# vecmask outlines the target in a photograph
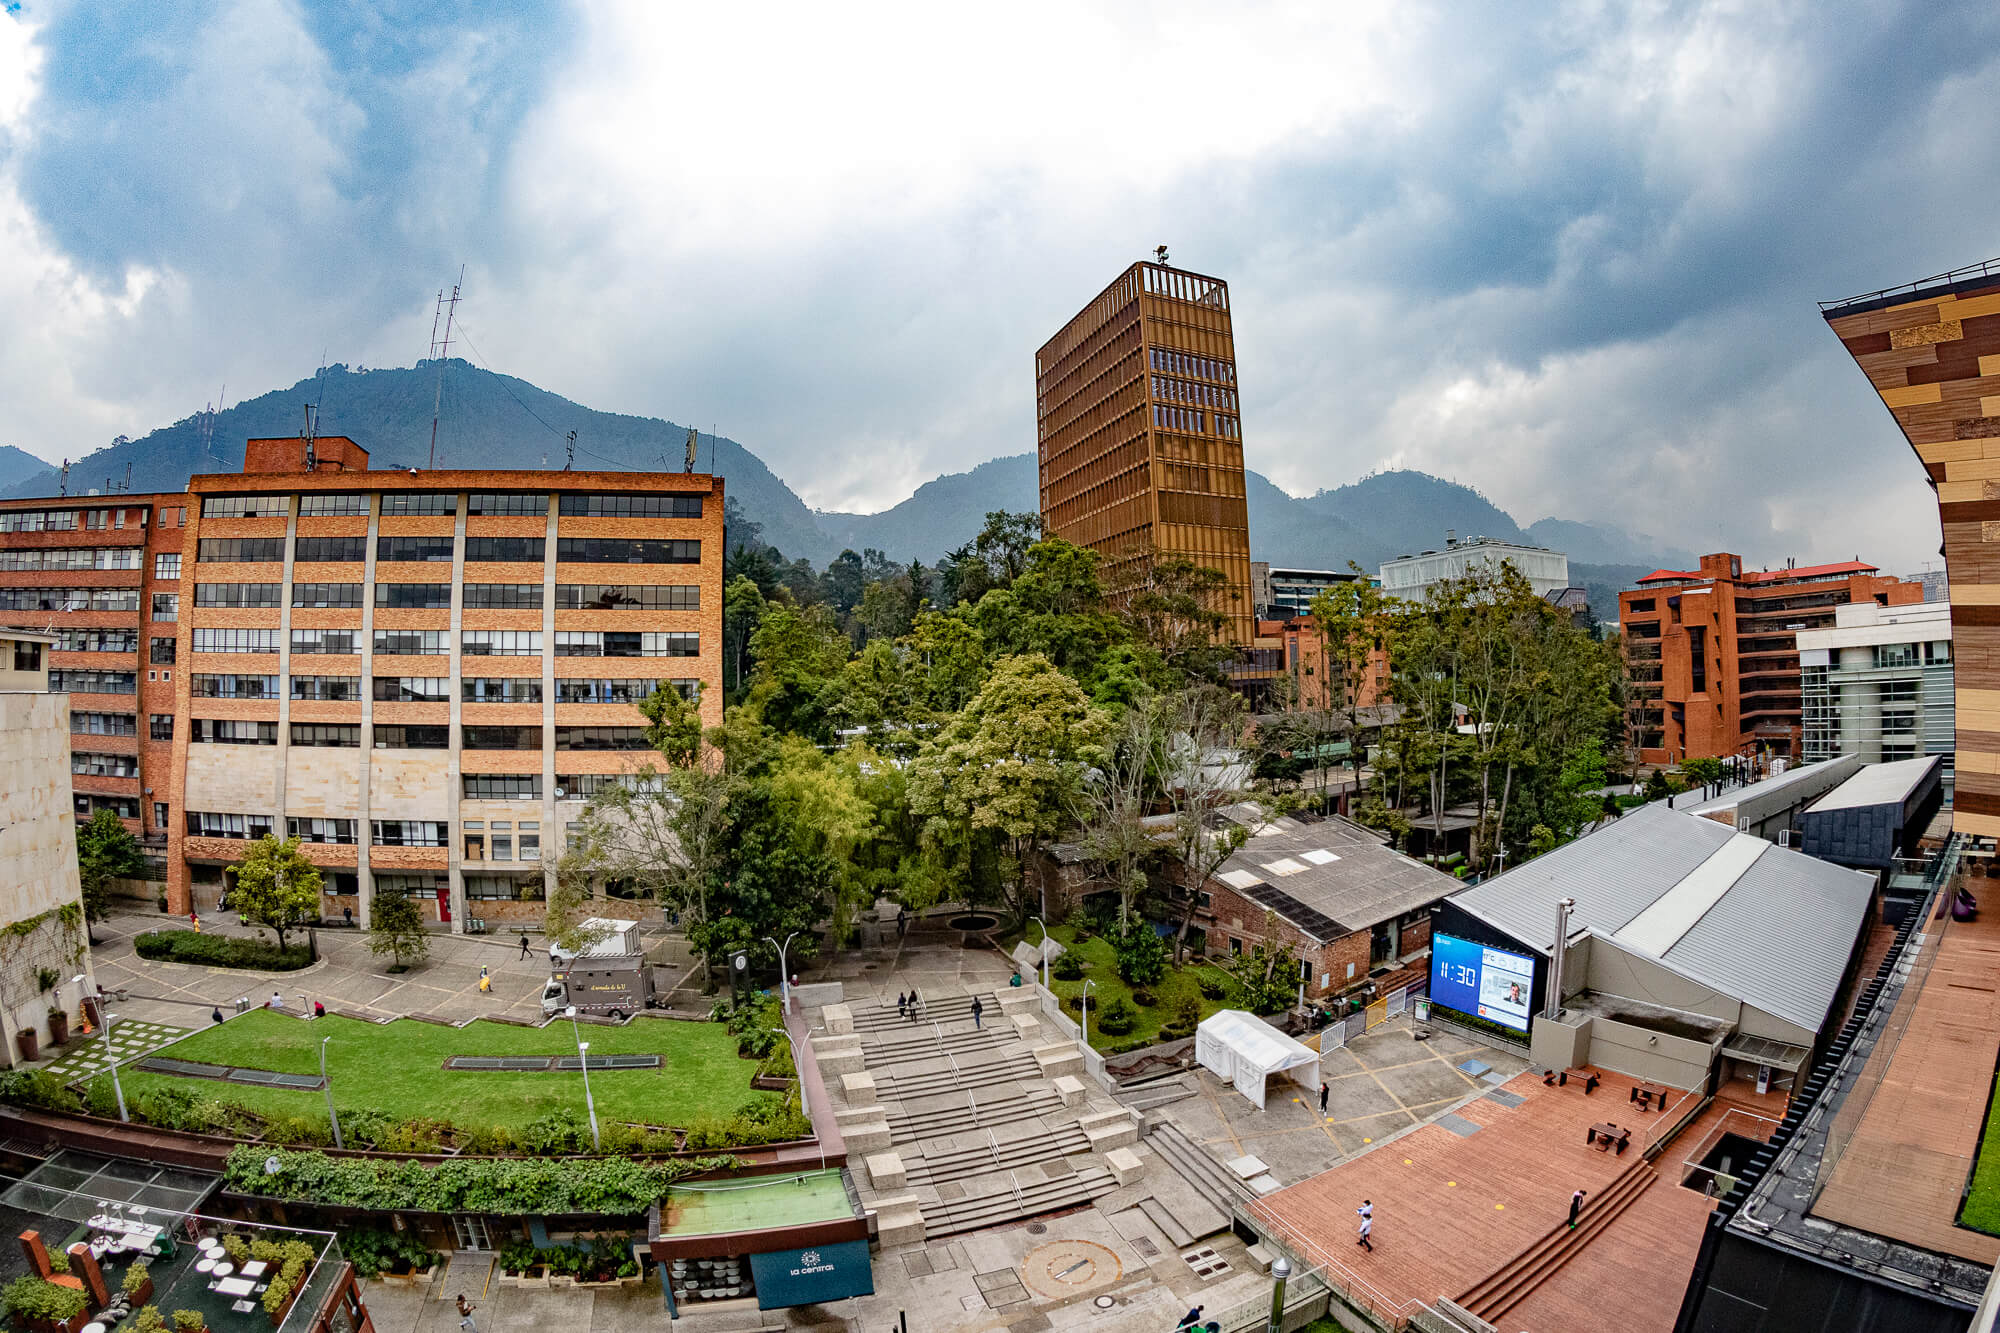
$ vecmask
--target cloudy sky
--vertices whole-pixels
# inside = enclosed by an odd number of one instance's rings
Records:
[[[415,0],[0,3],[0,439],[54,460],[181,418],[228,385],[232,400],[296,381],[322,361],[405,366],[426,353],[436,292],[467,265],[464,322],[479,360],[596,407],[720,425],[821,508],[881,509],[932,476],[1033,445],[1033,350],[1127,264],[1164,240],[1178,264],[1231,281],[1249,464],[1298,494],[1399,465],[1473,483],[1524,522],[1547,515],[1619,521],[1693,549],[1735,548],[1755,560],[1867,557],[1902,570],[1935,558],[1936,523],[1917,465],[1813,305],[2000,255],[2000,6],[1970,3],[1498,4],[1357,3],[895,5],[443,4]]]

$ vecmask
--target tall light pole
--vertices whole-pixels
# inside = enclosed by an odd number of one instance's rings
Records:
[[[772,937],[765,937],[765,941],[772,943],[777,950],[780,964],[781,1004],[784,1012],[790,1013],[790,998],[789,975],[787,960],[787,952],[790,941],[800,932],[794,931],[786,936],[782,944]]]
[[[601,1152],[601,1143],[597,1121],[595,1115],[593,1098],[588,1077],[588,1065],[587,1054],[589,1047],[589,1042],[578,1042],[578,1048],[586,1095],[587,1111],[592,1132],[594,1150]]]
[[[819,1148],[821,1169],[826,1169],[824,1143],[819,1133],[805,1092],[803,1079],[798,1076],[796,1057],[794,1054],[795,1078],[795,1086],[800,1096],[800,1111],[807,1119],[813,1131],[814,1139]],[[780,1036],[789,1042],[792,1036],[787,1029],[773,1028],[768,1030]]]
[[[1045,990],[1049,989],[1048,960],[1046,946],[1049,938],[1045,922],[1041,916],[1034,916],[1030,918],[1041,928],[1042,936],[1040,955],[1041,986]]]
[[[329,1036],[322,1039],[319,1051],[321,1076],[335,1149],[342,1149],[344,1145],[331,1090],[326,1061],[326,1046],[333,1038]]]
[[[109,1040],[112,1022],[115,1018],[100,1000],[100,1015],[103,1021],[100,1032],[105,1058],[109,1066],[120,1121],[129,1123],[130,1119],[122,1093],[122,1087],[119,1080],[116,1057],[111,1048]],[[81,995],[86,978],[82,973],[72,978]]]
[[[1291,1264],[1285,1256],[1280,1256],[1273,1261],[1270,1272],[1274,1280],[1272,1303],[1272,1310],[1267,1333],[1281,1333],[1283,1324],[1284,1294],[1286,1282],[1291,1273]]]
[[[1080,1009],[1082,1038],[1084,1047],[1089,1048],[1088,1033],[1088,1014],[1089,992],[1094,984],[1093,980],[1086,978],[1083,984]]]

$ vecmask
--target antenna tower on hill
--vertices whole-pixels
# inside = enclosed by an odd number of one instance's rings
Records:
[[[431,344],[431,356],[438,362],[429,466],[434,468],[445,363],[448,358],[456,306],[461,298],[464,269],[462,264],[460,279],[452,288],[448,300],[441,289],[438,299]],[[439,322],[441,318],[443,327],[443,337],[439,340]]]

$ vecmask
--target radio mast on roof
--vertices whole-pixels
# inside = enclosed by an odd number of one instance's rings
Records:
[[[431,355],[438,363],[429,466],[434,468],[445,363],[448,358],[455,308],[461,298],[464,269],[462,264],[460,279],[452,288],[448,301],[441,289],[438,299],[438,314],[442,316],[444,333],[441,342],[438,337],[438,315],[434,315]]]
[[[698,428],[691,426],[687,429],[685,447],[685,459],[684,472],[692,474],[695,470],[697,463],[699,435]]]

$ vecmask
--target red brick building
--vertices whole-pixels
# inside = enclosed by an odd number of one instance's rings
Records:
[[[1334,686],[1340,673],[1339,664],[1328,661],[1324,638],[1311,614],[1258,622],[1259,643],[1269,641],[1282,645],[1284,671],[1298,706],[1312,711],[1347,707],[1345,691]],[[1379,648],[1371,651],[1355,705],[1364,708],[1376,706],[1386,698],[1390,667],[1387,652]]]
[[[1860,560],[1746,573],[1736,554],[1705,554],[1697,571],[1655,570],[1619,596],[1619,614],[1626,662],[1628,740],[1643,763],[1669,765],[1691,758],[1760,753],[1797,759],[1802,751],[1801,681],[1796,630],[1833,626],[1835,606],[1871,600],[1884,607],[1922,602],[1922,583],[1879,575],[1877,567]]]

